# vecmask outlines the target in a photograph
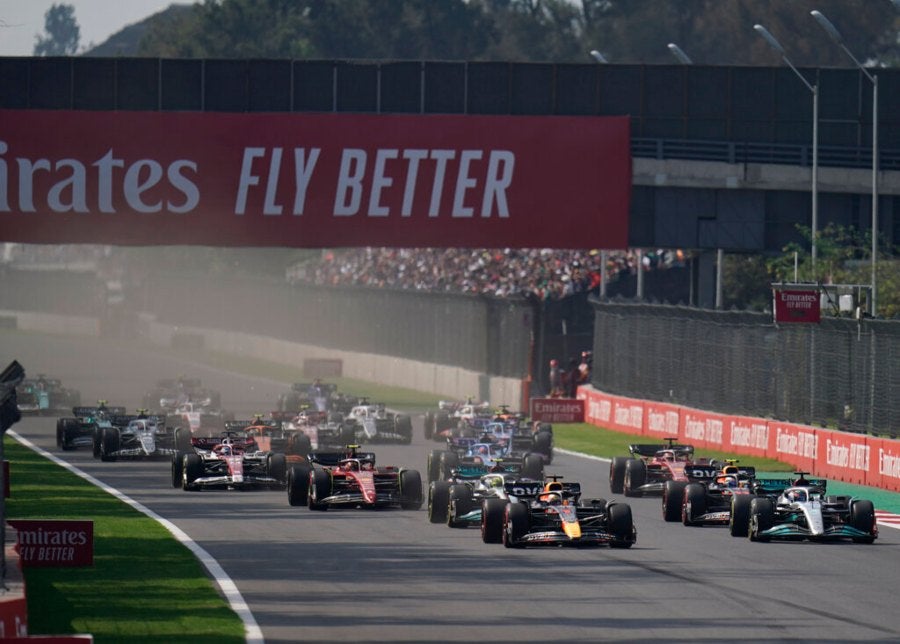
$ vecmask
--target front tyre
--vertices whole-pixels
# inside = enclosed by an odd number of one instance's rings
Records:
[[[502,543],[507,548],[521,548],[525,546],[522,540],[528,532],[530,524],[530,517],[528,508],[522,503],[507,503],[504,519],[504,527],[502,535]]]
[[[422,482],[420,473],[416,470],[402,470],[399,477],[400,489],[400,504],[402,509],[407,510],[419,510],[423,502]]]
[[[428,518],[431,523],[443,523],[447,521],[449,501],[449,494],[451,483],[444,481],[434,481],[429,485],[428,504]]]
[[[482,539],[484,543],[501,543],[503,537],[505,508],[508,503],[508,500],[497,498],[487,498],[482,503],[482,512],[481,529]]]

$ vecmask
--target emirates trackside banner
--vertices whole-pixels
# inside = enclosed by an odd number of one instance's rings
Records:
[[[0,241],[32,243],[104,243],[126,245],[200,245],[315,247],[356,246],[626,248],[631,177],[629,118],[435,115],[251,114],[5,110],[0,112]]]

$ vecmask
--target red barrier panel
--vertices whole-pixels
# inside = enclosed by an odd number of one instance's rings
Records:
[[[679,431],[679,436],[685,443],[694,445],[696,447],[702,447],[719,450],[723,448],[725,435],[724,430],[727,416],[692,409],[684,408],[681,417],[681,425]]]
[[[823,429],[816,429],[820,448],[814,472],[819,476],[851,483],[866,485],[869,478],[871,456],[871,449],[865,435],[859,435]]]
[[[726,419],[726,430],[723,444],[723,448],[729,451],[757,456],[765,456],[768,448],[769,438],[769,428],[767,422],[762,419],[740,416],[731,416]]]
[[[817,468],[816,461],[819,448],[819,437],[816,432],[816,428],[778,421],[769,421],[769,441],[765,456],[792,464],[797,470],[815,472]]]
[[[553,423],[583,423],[585,416],[585,405],[584,400],[565,398],[533,398],[530,402],[530,417],[534,421]]]
[[[885,439],[870,438],[869,442],[872,452],[872,458],[870,464],[870,484],[881,488],[900,492],[900,441]]]
[[[628,116],[541,116],[234,113],[35,110],[0,110],[0,220],[4,242],[142,245],[270,246],[312,248],[340,246],[627,248],[631,185],[630,124]]]
[[[644,421],[643,434],[650,436],[664,438],[669,437],[674,438],[678,438],[682,408],[678,406],[669,404],[648,401],[644,403]]]
[[[593,424],[615,431],[642,435],[644,426],[644,401],[612,395],[597,391],[588,386],[582,386],[577,389],[577,398],[585,400],[585,422]]]

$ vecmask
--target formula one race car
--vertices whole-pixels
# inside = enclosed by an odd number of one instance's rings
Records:
[[[490,467],[482,464],[462,464],[454,470],[452,477],[447,480],[437,480],[430,483],[428,491],[428,517],[430,522],[439,523],[446,522],[449,527],[462,528],[472,525],[481,525],[483,502],[488,499],[498,499],[504,502],[515,501],[522,497],[535,497],[543,487],[543,477],[535,479],[523,476],[521,463],[498,463]]]
[[[523,454],[511,451],[511,443],[480,442],[473,438],[449,438],[447,450],[433,450],[428,456],[428,475],[429,483],[436,480],[450,480],[460,467],[483,466],[489,468],[502,462],[503,469],[509,471],[515,466],[522,477],[537,480],[543,480],[544,472],[544,460],[540,454],[527,453]]]
[[[384,404],[377,403],[371,403],[365,398],[361,398],[359,403],[352,408],[342,422],[344,435],[356,442],[377,443],[391,442],[405,444],[411,443],[412,437],[412,429],[411,418],[406,415],[392,413],[387,411]]]
[[[17,407],[21,414],[49,414],[61,410],[70,409],[81,404],[81,397],[80,392],[74,389],[63,387],[59,379],[49,378],[40,374],[36,379],[24,379],[16,388]]]
[[[712,524],[728,524],[731,516],[732,500],[734,496],[752,494],[751,487],[755,477],[755,467],[738,467],[735,459],[729,459],[721,469],[700,465],[692,465],[684,468],[684,475],[687,480],[669,480],[665,482],[662,500],[663,519],[670,522],[681,521],[687,526],[696,526]]]
[[[502,518],[498,509],[486,508],[484,515],[485,532],[495,532],[495,524],[502,522],[501,540],[506,548],[519,548],[528,546],[549,545],[589,546],[606,545],[615,548],[630,548],[637,540],[630,505],[598,499],[582,503],[580,483],[562,483],[559,476],[551,476],[538,497],[530,502],[508,503],[504,506]]]
[[[760,479],[752,496],[734,497],[730,529],[732,536],[749,536],[750,540],[765,542],[774,539],[824,541],[849,539],[856,543],[872,544],[878,535],[873,503],[869,500],[846,496],[826,495],[826,479],[809,480],[805,478],[806,472],[797,472],[798,479],[792,480]],[[781,491],[771,495],[772,489],[781,487]]]
[[[157,381],[155,387],[143,396],[143,407],[153,410],[158,410],[164,413],[174,412],[179,407],[189,402],[193,404],[194,410],[198,412],[213,413],[221,410],[221,394],[217,391],[202,387],[200,379],[179,377],[174,379],[165,379]]]
[[[308,443],[308,447],[305,452],[334,449],[340,449],[344,446],[354,442],[355,436],[355,426],[350,424],[344,425],[342,417],[336,416],[334,412],[319,411],[307,408],[298,412],[272,412],[272,418],[281,421],[283,431],[286,435],[294,437],[295,442],[304,444]]]
[[[311,383],[298,382],[293,384],[290,390],[279,396],[277,406],[279,412],[296,413],[304,408],[308,408],[316,411],[332,413],[341,418],[349,413],[351,409],[358,401],[357,397],[337,392],[337,385],[317,380]]]
[[[424,434],[426,439],[443,440],[464,435],[475,436],[475,429],[468,428],[468,420],[482,419],[486,422],[493,420],[494,415],[488,402],[477,402],[470,397],[464,402],[441,400],[437,409],[426,412],[424,418]]]
[[[709,466],[716,468],[718,463],[705,458],[694,458],[694,447],[690,445],[680,445],[675,443],[676,439],[668,438],[666,444],[634,444],[629,446],[632,457],[614,457],[611,462],[609,476],[610,490],[614,493],[623,493],[627,496],[635,496],[663,494],[666,481],[671,480],[690,482],[685,473],[685,468],[695,466]]]
[[[225,432],[219,437],[191,437],[192,451],[180,451],[172,457],[172,485],[187,490],[198,490],[210,488],[229,489],[243,489],[257,487],[282,488],[286,485],[286,455],[260,450],[254,439],[235,432]]]
[[[289,470],[287,486],[289,505],[296,506],[306,504],[310,510],[324,511],[332,507],[367,508],[399,507],[406,510],[418,510],[423,502],[421,476],[416,470],[393,466],[376,466],[374,453],[358,452],[358,445],[349,445],[345,452],[314,452],[309,455],[309,465],[293,465]]]
[[[72,450],[81,447],[95,447],[95,437],[103,428],[116,426],[122,427],[128,424],[132,417],[127,416],[125,407],[110,407],[105,400],[99,400],[97,406],[90,407],[80,406],[72,408],[73,417],[62,417],[57,420],[56,435],[56,442],[58,447],[65,451]]]
[[[180,450],[187,450],[191,447],[189,431],[181,428],[166,428],[163,417],[145,416],[145,410],[139,410],[138,415],[127,417],[117,417],[116,422],[127,420],[127,424],[123,426],[112,425],[100,427],[93,433],[93,456],[105,462],[114,461],[120,458],[137,459],[167,457],[174,455]]]

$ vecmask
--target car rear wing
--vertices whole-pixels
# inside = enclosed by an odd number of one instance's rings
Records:
[[[349,458],[356,458],[360,460],[375,462],[375,453],[371,452],[356,452],[354,456],[348,456],[348,451],[341,451],[339,452],[311,452],[308,456],[308,460],[313,463],[325,466],[333,466],[337,465],[343,460]]]
[[[544,484],[541,482],[526,480],[515,480],[511,481],[507,480],[504,485],[504,490],[509,494],[521,498],[536,498],[543,490]]]
[[[758,494],[769,495],[776,495],[781,493],[787,488],[795,486],[815,487],[820,489],[824,492],[827,486],[827,479],[775,479],[766,478],[762,479],[756,479],[754,487],[754,492]]]
[[[125,407],[100,407],[92,406],[88,407],[82,406],[77,406],[72,408],[73,416],[80,418],[95,417],[104,414],[108,417],[123,416],[127,414],[127,411]]]
[[[703,465],[695,464],[693,465],[687,465],[684,470],[685,477],[693,481],[709,481],[719,476],[723,475],[721,468],[708,465]],[[756,471],[754,466],[742,466],[737,468],[737,475],[739,479],[746,479],[755,478]]]
[[[691,445],[673,444],[674,445],[662,444],[633,444],[629,446],[629,450],[632,455],[647,457],[653,457],[661,450],[670,450],[677,452],[689,454],[693,454],[695,448]]]

